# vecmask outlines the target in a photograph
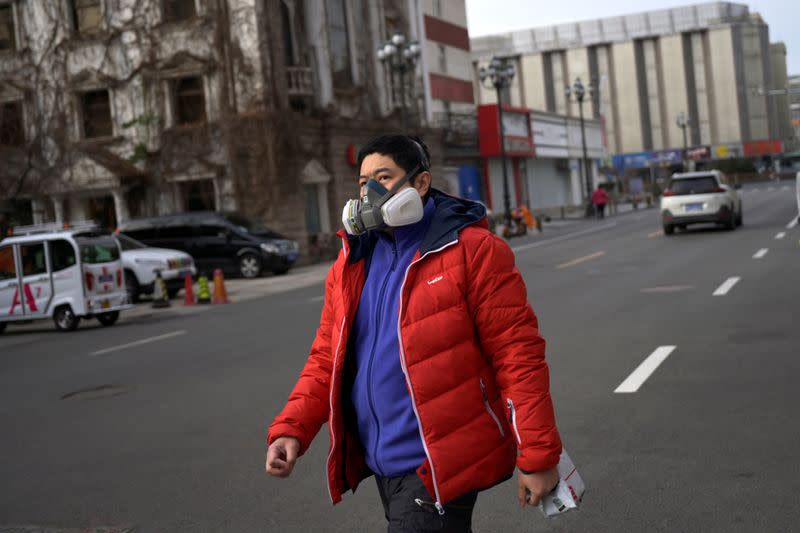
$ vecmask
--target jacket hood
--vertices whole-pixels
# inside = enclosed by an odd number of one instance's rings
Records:
[[[435,211],[429,227],[422,240],[420,247],[420,255],[439,248],[457,239],[460,231],[466,227],[475,224],[488,229],[488,223],[486,219],[486,208],[481,203],[452,196],[432,187],[428,195],[434,201]],[[368,256],[373,248],[378,237],[374,231],[369,231],[364,234],[356,236],[347,235],[350,249],[349,263],[354,263]],[[345,234],[344,230],[340,230],[340,235]]]

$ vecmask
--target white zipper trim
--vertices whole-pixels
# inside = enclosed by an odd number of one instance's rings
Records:
[[[335,448],[336,443],[334,429],[334,407],[333,398],[334,384],[339,353],[345,324],[346,316],[343,318],[340,330],[340,334],[335,353],[334,358],[331,376],[329,399],[331,414],[329,426],[329,429],[331,441],[331,448],[326,463],[326,474],[329,496],[333,504],[333,500],[331,489],[330,464]]]
[[[457,239],[435,250],[428,251],[418,259],[409,264],[406,270],[400,289],[400,296],[398,312],[397,331],[399,344],[401,368],[402,368],[412,400],[412,407],[418,422],[419,431],[424,450],[430,466],[436,500],[435,506],[441,516],[445,513],[441,500],[435,470],[430,453],[423,432],[421,422],[418,411],[414,392],[411,383],[406,364],[401,331],[403,300],[403,293],[408,274],[412,266],[420,261],[430,254],[438,252],[448,247],[457,243]]]
[[[511,398],[507,398],[507,402],[511,415],[511,420],[512,424],[516,437],[519,446],[522,446],[522,443],[517,425],[516,418],[516,412]]]
[[[488,397],[483,379],[481,377],[480,382],[484,404],[487,411],[497,425],[501,437],[505,437],[505,433],[500,420],[495,413],[492,408],[489,402]]]

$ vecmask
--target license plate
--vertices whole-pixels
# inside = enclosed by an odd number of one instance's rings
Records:
[[[687,212],[692,211],[702,211],[703,209],[703,204],[701,203],[694,203],[690,204],[685,204],[685,209]]]
[[[110,302],[110,301],[106,299],[101,301],[101,306],[103,309],[107,309],[111,307]]]
[[[99,275],[98,278],[98,282],[101,283],[112,283],[114,279],[113,275],[109,274],[105,274],[107,275]]]

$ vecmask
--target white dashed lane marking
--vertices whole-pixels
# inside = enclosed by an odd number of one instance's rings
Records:
[[[740,281],[741,277],[730,277],[720,286],[714,291],[713,296],[723,296],[727,294],[733,287],[735,285]]]
[[[660,346],[643,361],[614,391],[616,393],[635,393],[652,374],[676,348],[676,346]]]
[[[760,259],[764,257],[768,252],[768,248],[763,248],[759,250],[753,255],[754,260],[755,259]]]
[[[187,333],[186,329],[172,332],[161,335],[143,339],[125,344],[107,348],[90,353],[91,356],[97,356],[122,350],[129,348],[163,340],[169,338],[183,335]]]

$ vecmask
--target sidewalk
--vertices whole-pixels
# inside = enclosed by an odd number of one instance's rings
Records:
[[[254,279],[232,279],[224,281],[230,303],[246,301],[270,295],[282,293],[323,282],[332,263],[322,263],[293,269],[287,274],[278,276],[272,275],[266,277]],[[168,313],[182,315],[190,315],[216,307],[214,304],[185,306],[183,302],[183,292],[176,298],[172,300],[169,308],[157,309],[152,308],[150,300],[146,300],[121,314],[121,319],[137,318]],[[209,281],[210,291],[213,295],[213,281]],[[197,294],[197,284],[195,280],[195,294]]]

